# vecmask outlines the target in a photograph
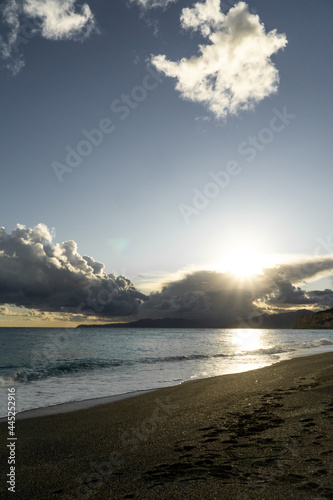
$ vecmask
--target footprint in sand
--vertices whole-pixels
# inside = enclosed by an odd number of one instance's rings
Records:
[[[323,452],[319,455],[323,456],[327,456],[333,454],[333,450],[328,450]]]
[[[207,433],[209,434],[204,434],[203,437],[216,437],[222,432],[224,432],[217,429],[216,430],[212,430],[214,431]]]
[[[327,469],[321,469],[317,470],[317,471],[313,473],[313,476],[319,476],[328,475],[329,473]]]
[[[315,463],[319,465],[323,465],[323,464],[322,460],[315,458],[308,458],[310,459],[306,459],[305,462],[311,462]],[[320,454],[323,455],[323,453],[326,453],[324,452]]]
[[[187,445],[183,446],[176,445],[174,448],[174,451],[179,452],[187,452],[192,450],[196,447],[194,446]]]
[[[309,482],[304,483],[299,486],[300,489],[313,490],[314,490],[318,489],[320,485],[317,483],[309,481]]]

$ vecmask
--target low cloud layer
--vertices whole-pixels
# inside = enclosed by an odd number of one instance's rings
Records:
[[[75,0],[6,0],[1,7],[2,32],[6,32],[6,35],[0,35],[0,53],[3,59],[7,68],[15,75],[24,67],[24,61],[21,53],[21,46],[27,43],[29,39],[38,34],[44,38],[50,40],[82,40],[90,35],[96,26],[94,17],[88,4],[81,4]]]
[[[8,308],[9,307],[4,306],[0,306],[0,316],[6,316],[6,317],[11,316],[15,316],[17,315]]]
[[[275,29],[266,34],[265,28],[258,16],[250,13],[248,6],[245,2],[239,2],[225,14],[221,10],[220,0],[208,0],[196,4],[191,8],[183,8],[180,20],[183,28],[188,30],[199,31],[203,37],[208,38],[209,43],[199,45],[199,55],[177,61],[169,61],[165,55],[152,56],[152,62],[156,68],[167,76],[176,79],[176,88],[184,99],[203,104],[218,118],[225,118],[229,114],[236,115],[239,111],[253,108],[255,104],[277,91],[279,82],[279,74],[270,57],[288,44],[285,34],[278,34]]]
[[[105,274],[103,264],[87,256],[81,256],[77,251],[77,244],[73,241],[68,241],[61,244],[52,244],[52,236],[46,225],[40,224],[32,229],[20,225],[9,235],[4,228],[0,228],[0,304],[10,304],[43,311],[81,314],[105,317],[118,317],[135,315],[146,296],[139,292],[128,278],[111,274]]]
[[[187,275],[182,279],[166,284],[163,288],[161,292],[152,293],[146,303],[142,305],[140,312],[142,316],[162,317],[185,318],[191,319],[209,325],[223,324],[232,321],[241,314],[248,314],[256,309],[253,304],[253,296],[251,291],[245,287],[237,287],[230,275],[212,271],[198,271]]]
[[[305,280],[313,280],[323,276],[331,276],[333,272],[333,256],[318,258],[308,259],[264,270],[262,274],[253,277],[249,280],[240,281],[231,274],[212,271],[197,271],[164,285],[161,291],[150,294],[149,300],[142,304],[139,312],[143,317],[150,315],[157,317],[176,317],[193,319],[206,325],[225,325],[238,319],[245,319],[256,313],[286,311],[301,308],[319,309],[333,306],[333,290],[306,292],[291,282],[298,283]]]
[[[46,225],[40,224],[33,228],[20,225],[11,233],[7,233],[4,228],[0,228],[0,314],[1,318],[13,316],[10,306],[18,306],[27,319],[59,320],[61,314],[69,321],[84,321],[85,317],[91,321],[104,320],[117,321],[121,318],[132,320],[140,318],[187,318],[207,326],[223,326],[240,319],[246,319],[257,313],[272,313],[304,308],[317,310],[333,306],[333,290],[321,290],[305,291],[302,287],[305,281],[312,281],[333,275],[333,255],[301,259],[266,269],[260,274],[243,281],[229,273],[203,270],[192,272],[165,284],[160,291],[154,292],[148,296],[140,292],[128,278],[105,273],[103,264],[88,256],[81,256],[74,241],[67,241],[61,244],[53,243],[52,235]]]

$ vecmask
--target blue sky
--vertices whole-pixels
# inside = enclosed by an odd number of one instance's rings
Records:
[[[331,25],[333,6],[329,0],[281,2],[269,0],[248,2],[250,16],[258,15],[266,33],[276,30],[275,36],[284,35],[287,43],[267,58],[277,71],[276,89],[255,102],[239,100],[235,115],[228,109],[219,115],[208,101],[192,98],[202,81],[191,87],[185,100],[169,72],[182,70],[171,63],[199,55],[198,45],[212,44],[200,29],[219,32],[218,18],[202,21],[196,30],[190,16],[187,27],[181,21],[185,9],[195,9],[195,1],[160,2],[160,7],[138,1],[89,1],[85,4],[69,0],[66,13],[56,11],[57,0],[48,0],[49,10],[41,13],[39,0],[27,0],[16,13],[19,24],[18,36],[30,36],[8,55],[8,36],[12,32],[3,12],[0,45],[2,53],[0,79],[1,166],[2,180],[0,187],[1,223],[9,235],[18,223],[30,229],[41,223],[54,230],[53,244],[74,239],[80,255],[87,255],[105,264],[105,272],[127,276],[144,294],[157,289],[162,281],[181,276],[181,272],[208,269],[227,272],[231,255],[261,254],[272,255],[278,261],[292,255],[295,260],[333,254],[331,219],[332,204],[331,133],[333,68],[329,61],[333,40]],[[67,146],[75,150],[88,132],[99,127],[102,121],[112,132],[103,133],[101,143],[91,148],[75,169],[55,175],[54,162],[66,165]],[[212,173],[225,172],[231,161],[238,164],[226,185],[215,190],[215,197],[202,202],[203,209],[192,204],[197,193],[204,193]],[[329,270],[323,280],[316,284],[313,276],[302,285],[306,291],[332,287]],[[132,93],[138,100],[121,113],[114,101]],[[277,113],[290,115],[279,132],[272,131],[271,124]],[[243,154],[247,143],[255,139],[258,146],[255,154]],[[221,13],[227,15],[234,2],[220,2]],[[267,73],[262,72],[255,89],[262,89]],[[156,57],[165,55],[166,65],[158,64]],[[220,74],[225,77],[229,69],[221,63]],[[26,27],[28,20],[35,23],[35,33]],[[213,103],[220,105],[221,99],[215,92]],[[243,75],[239,72],[234,79],[238,83]],[[2,8],[15,5],[9,0]],[[65,20],[74,24],[67,30]],[[250,55],[259,57],[255,48]],[[264,37],[258,47],[267,42]],[[245,88],[249,80],[245,73]]]

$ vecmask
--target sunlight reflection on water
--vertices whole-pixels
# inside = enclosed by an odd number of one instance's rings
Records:
[[[233,330],[233,334],[231,338],[232,343],[239,347],[239,352],[246,351],[252,351],[265,348],[269,347],[263,342],[261,334],[261,330],[245,329],[239,329],[237,330]]]

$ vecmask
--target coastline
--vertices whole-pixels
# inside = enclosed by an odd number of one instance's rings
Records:
[[[91,408],[98,406],[115,402],[124,399],[138,396],[160,389],[149,389],[147,390],[138,391],[97,398],[93,398],[77,401],[73,401],[42,407],[35,408],[16,413],[16,421],[19,421],[31,418],[36,418],[60,414],[69,413]],[[7,421],[7,417],[0,417],[0,424]]]
[[[16,499],[136,498],[140,499],[221,498],[239,499],[268,498],[333,498],[333,486],[330,472],[333,465],[333,446],[331,428],[333,413],[333,353],[329,353],[295,358],[252,371],[197,380],[74,412],[26,419],[17,422],[17,453],[18,461]],[[1,443],[6,441],[7,428],[5,423],[0,423]],[[6,485],[2,484],[0,490],[1,498],[6,498]],[[3,445],[1,453],[6,461],[7,450]]]
[[[16,421],[18,421],[30,418],[37,418],[46,416],[73,412],[98,406],[133,397],[147,393],[157,391],[163,388],[172,387],[189,382],[214,378],[214,377],[204,377],[191,380],[184,380],[175,384],[168,385],[161,387],[145,388],[141,390],[135,390],[123,393],[115,394],[107,396],[70,401],[47,406],[42,406],[21,411],[16,413]],[[278,360],[273,362],[267,366],[272,366],[283,361],[290,360],[296,357],[308,357],[333,351],[331,346],[327,347],[327,351],[322,345],[320,348],[305,349],[287,353]],[[253,371],[253,369],[240,372],[230,373],[219,375],[220,376],[229,375],[239,373],[244,373],[247,371]],[[0,424],[7,421],[7,417],[0,417]],[[255,369],[260,369],[260,367]]]

